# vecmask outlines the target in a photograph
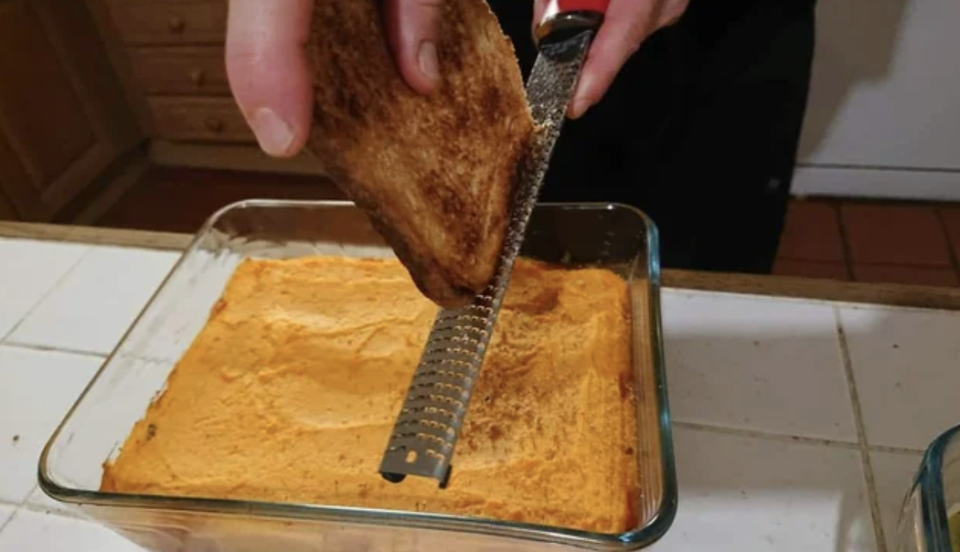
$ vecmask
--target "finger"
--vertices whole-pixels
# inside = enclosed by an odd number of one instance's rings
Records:
[[[309,38],[313,0],[230,0],[229,5],[226,47],[226,62],[229,82],[235,98],[264,152],[275,157],[290,157],[299,152],[306,140],[311,122],[312,102],[312,79],[305,47]]]
[[[690,0],[667,0],[667,4],[661,11],[659,21],[655,28],[657,29],[671,26],[679,22],[686,10]]]
[[[533,27],[534,33],[542,21],[548,4],[550,0],[535,0],[534,6]]]
[[[443,0],[387,0],[385,13],[388,39],[399,69],[404,79],[415,91],[425,94],[432,92],[439,83],[440,74],[437,50],[438,29]]]
[[[648,36],[659,16],[658,11],[659,2],[652,0],[613,0],[605,17],[605,21],[591,47],[568,114],[573,119],[579,118],[593,105],[602,98],[627,60],[635,53],[644,39]]]

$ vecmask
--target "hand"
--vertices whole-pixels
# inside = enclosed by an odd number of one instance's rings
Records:
[[[578,85],[568,113],[568,117],[577,119],[604,96],[617,75],[629,58],[635,53],[650,34],[677,21],[686,10],[689,0],[611,0],[604,22],[590,50]],[[534,25],[540,22],[550,0],[536,0]]]
[[[230,0],[226,46],[226,63],[229,82],[235,98],[263,150],[269,155],[277,157],[292,157],[301,150],[309,134],[312,115],[312,77],[306,50],[309,38],[314,0]],[[411,88],[425,94],[433,91],[439,79],[436,45],[437,20],[443,0],[386,0],[385,7],[387,38],[401,74]]]

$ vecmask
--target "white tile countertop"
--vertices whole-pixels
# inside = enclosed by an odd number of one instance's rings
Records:
[[[891,551],[900,505],[925,447],[937,434],[960,421],[960,339],[960,313],[668,289],[664,291],[663,309],[668,375],[680,487],[679,513],[671,530],[652,551]],[[0,238],[0,552],[127,552],[141,549],[108,530],[77,518],[47,499],[36,485],[38,454],[58,423],[178,258],[178,253],[115,247]]]

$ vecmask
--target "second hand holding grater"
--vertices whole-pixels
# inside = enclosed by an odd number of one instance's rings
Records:
[[[531,154],[522,168],[522,176],[513,199],[507,233],[498,267],[492,281],[470,305],[457,309],[445,309],[438,313],[381,462],[380,473],[387,480],[398,484],[408,475],[435,478],[444,489],[450,478],[452,456],[512,272],[513,266],[523,243],[528,222],[535,206],[544,177],[591,42],[601,25],[610,0],[551,0],[535,33],[539,55],[527,83],[526,90],[534,121],[539,129]]]

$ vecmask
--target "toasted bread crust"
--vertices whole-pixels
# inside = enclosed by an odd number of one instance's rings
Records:
[[[313,127],[307,149],[320,158],[338,185],[369,217],[397,254],[423,294],[444,308],[465,305],[490,282],[496,268],[505,236],[512,194],[519,177],[519,168],[530,149],[535,131],[513,47],[484,0],[446,0],[437,44],[442,80],[438,90],[428,96],[416,93],[403,81],[389,50],[376,0],[317,0],[309,48],[316,76]]]

